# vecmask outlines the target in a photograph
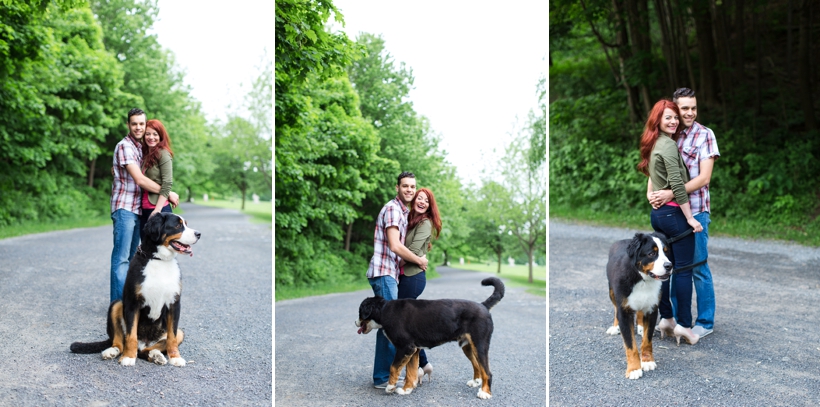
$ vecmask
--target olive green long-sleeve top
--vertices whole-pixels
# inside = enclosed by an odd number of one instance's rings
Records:
[[[420,222],[412,229],[408,230],[405,240],[405,246],[417,256],[422,257],[427,254],[429,244],[431,240],[432,232],[432,223],[429,219],[425,219]],[[404,275],[411,276],[418,274],[423,271],[417,264],[407,262],[404,266]]]
[[[669,189],[673,191],[675,202],[680,205],[685,204],[689,202],[689,198],[685,188],[685,183],[690,180],[689,172],[685,165],[675,142],[667,135],[661,132],[651,153],[648,167],[654,191]]]
[[[172,189],[173,179],[173,173],[172,158],[169,152],[165,149],[161,149],[160,156],[158,162],[153,166],[144,170],[144,175],[161,186],[159,194],[148,192],[148,197],[151,204],[156,205],[158,200],[159,195],[163,195],[167,200]]]

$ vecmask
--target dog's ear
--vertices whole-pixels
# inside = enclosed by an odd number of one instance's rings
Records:
[[[164,226],[165,214],[160,212],[150,217],[146,224],[143,227],[143,233],[144,237],[143,240],[147,240],[156,244],[162,243],[163,232]]]
[[[639,249],[642,243],[643,237],[644,239],[644,234],[640,233],[636,233],[633,238],[630,242],[627,248],[627,254],[629,258],[636,258]]]

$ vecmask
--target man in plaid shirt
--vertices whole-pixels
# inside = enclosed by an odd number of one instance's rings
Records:
[[[713,131],[697,122],[697,105],[694,90],[687,88],[680,88],[673,93],[673,100],[680,109],[684,132],[677,142],[679,150],[690,174],[690,181],[685,184],[694,218],[703,226],[703,233],[695,233],[695,253],[693,262],[696,263],[707,260],[708,228],[710,221],[710,202],[709,185],[714,163],[720,155]],[[711,273],[708,262],[693,269],[694,284],[697,297],[698,317],[692,331],[701,338],[713,332],[715,305],[715,298]],[[658,191],[651,194],[651,183],[647,198],[655,208],[672,200],[673,194],[669,191]],[[673,308],[676,308],[676,299],[670,295]]]
[[[124,284],[129,264],[136,251],[140,238],[140,226],[139,217],[141,209],[141,188],[156,193],[160,192],[161,186],[144,176],[141,170],[142,158],[142,142],[146,125],[146,116],[143,110],[135,108],[130,110],[127,117],[127,121],[130,133],[116,145],[113,160],[113,180],[110,204],[113,224],[114,245],[111,258],[110,281],[110,301],[121,299]],[[178,195],[171,191],[169,199],[175,207],[178,203]]]
[[[403,172],[398,176],[396,188],[397,196],[383,207],[377,219],[374,237],[374,254],[370,262],[367,272],[367,277],[375,295],[380,296],[389,301],[397,298],[398,292],[399,264],[401,258],[407,262],[418,264],[425,271],[427,267],[428,261],[425,257],[418,257],[404,246],[407,224],[408,206],[414,198],[416,189],[416,183],[414,174],[409,172]],[[375,388],[385,388],[389,377],[390,367],[395,356],[395,349],[384,335],[383,329],[377,331],[373,378]]]

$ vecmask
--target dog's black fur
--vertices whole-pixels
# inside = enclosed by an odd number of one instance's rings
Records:
[[[457,341],[473,366],[474,374],[468,385],[472,387],[481,387],[477,395],[482,398],[491,398],[490,388],[492,377],[489,367],[488,355],[493,326],[493,322],[489,310],[504,297],[504,285],[498,278],[490,277],[483,280],[480,284],[494,287],[494,293],[482,303],[467,300],[449,299],[432,300],[402,299],[387,301],[378,296],[367,298],[360,305],[359,318],[355,325],[360,327],[359,333],[369,333],[372,329],[381,328],[388,339],[396,347],[396,354],[390,370],[387,393],[394,390],[400,372],[407,364],[407,373],[404,388],[399,390],[399,394],[408,394],[416,387],[418,364],[418,353],[421,348],[431,348],[453,341]]]
[[[121,354],[120,363],[124,365],[133,365],[135,356],[161,364],[167,363],[161,353],[166,352],[174,366],[184,366],[185,362],[179,355],[178,347],[184,336],[178,325],[180,315],[181,277],[176,259],[176,253],[192,254],[190,245],[197,242],[201,236],[200,232],[188,228],[184,219],[172,213],[156,213],[141,230],[141,247],[131,260],[124,286],[122,299],[113,301],[109,307],[107,322],[108,339],[100,342],[90,343],[75,342],[69,347],[72,352],[85,354],[101,352],[104,359],[110,359]]]
[[[652,338],[658,314],[658,304],[660,299],[662,282],[668,280],[672,272],[671,251],[663,234],[657,232],[650,234],[636,233],[632,239],[620,240],[611,246],[606,270],[609,283],[609,295],[615,310],[615,316],[613,324],[606,332],[611,335],[622,334],[627,357],[626,377],[632,379],[641,378],[643,370],[653,370],[656,366],[653,355]],[[634,323],[636,316],[644,331],[640,355],[637,350]]]

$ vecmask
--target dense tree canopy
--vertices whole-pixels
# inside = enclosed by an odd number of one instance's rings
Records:
[[[820,21],[817,2],[804,0],[784,1],[742,0],[550,0],[550,86],[549,91],[550,201],[551,205],[625,211],[643,211],[648,207],[644,198],[646,178],[636,173],[638,139],[648,110],[659,98],[670,98],[675,88],[688,87],[696,90],[699,122],[710,127],[716,134],[721,156],[715,166],[711,185],[713,217],[732,219],[750,218],[761,224],[785,224],[802,234],[817,226],[819,181],[815,175],[820,169],[820,137],[816,122],[820,84],[820,43],[816,27]]]

